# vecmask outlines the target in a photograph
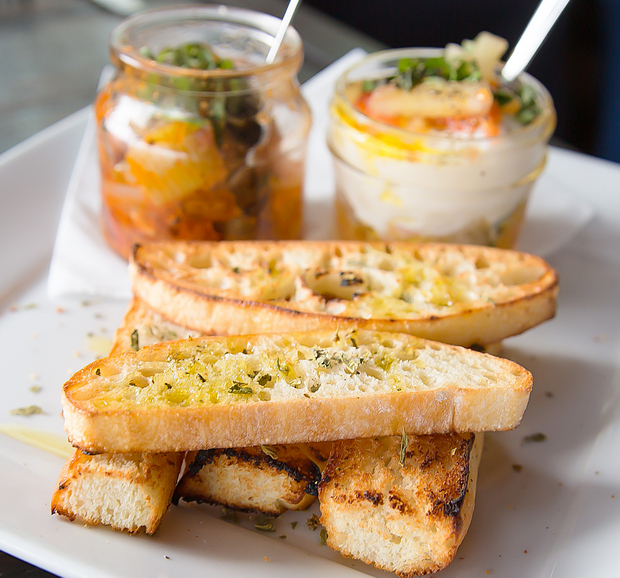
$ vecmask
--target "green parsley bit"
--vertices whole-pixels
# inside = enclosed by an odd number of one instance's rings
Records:
[[[317,515],[313,514],[311,517],[306,520],[306,524],[308,528],[314,531],[320,526],[320,521]]]
[[[537,443],[546,441],[547,437],[546,434],[542,433],[539,432],[528,436],[525,436],[522,441],[522,443]]]
[[[138,351],[139,349],[139,336],[138,331],[139,330],[135,329],[134,330],[131,334],[131,347],[134,351]]]
[[[320,539],[320,543],[321,545],[325,545],[327,544],[328,534],[327,530],[323,527],[324,528],[321,528],[319,537]]]
[[[401,465],[403,466],[405,465],[406,453],[408,445],[408,437],[404,429],[403,427],[403,429],[401,438],[400,453],[399,460]]]
[[[260,531],[267,532],[275,532],[275,528],[271,521],[267,519],[259,519],[255,524],[255,529]]]
[[[258,382],[260,386],[265,387],[272,379],[271,375],[267,374],[263,374],[263,375],[259,377]]]
[[[497,88],[493,93],[494,98],[500,106],[504,106],[510,102],[516,97],[515,93],[507,89],[503,88]]]
[[[246,384],[241,382],[234,382],[232,386],[228,389],[228,393],[235,394],[244,394],[246,395],[254,393],[253,389]]]
[[[282,366],[278,357],[276,360],[276,365],[279,371],[285,375],[289,374],[291,370],[290,366],[286,365]]]
[[[42,408],[36,405],[30,405],[30,406],[19,408],[14,409],[9,412],[11,416],[12,415],[27,416],[33,415],[44,414]]]
[[[231,510],[227,508],[222,508],[221,518],[224,520],[232,522],[237,524],[240,523],[240,519],[238,513],[233,510]]]

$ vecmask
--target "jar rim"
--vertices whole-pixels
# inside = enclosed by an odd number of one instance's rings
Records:
[[[542,113],[530,123],[511,130],[507,133],[493,136],[469,136],[465,138],[459,135],[445,134],[430,134],[401,128],[373,119],[356,108],[345,95],[345,89],[349,80],[349,75],[361,66],[404,57],[431,57],[440,55],[444,52],[444,48],[420,47],[382,50],[368,55],[345,70],[337,80],[334,95],[346,108],[347,115],[351,116],[354,120],[379,127],[385,131],[398,135],[405,140],[414,138],[429,138],[439,141],[465,141],[470,143],[484,141],[488,142],[502,140],[508,138],[521,138],[537,131],[543,131],[542,138],[549,138],[555,128],[555,121],[556,115],[552,97],[544,85],[534,77],[523,71],[517,79],[533,88],[543,103]]]
[[[303,44],[300,35],[293,27],[289,26],[277,56],[273,63],[250,64],[239,69],[218,69],[208,70],[184,68],[179,66],[156,62],[141,53],[140,48],[132,45],[128,40],[129,35],[134,31],[167,24],[173,25],[185,22],[225,22],[240,25],[266,34],[274,40],[281,20],[275,16],[248,9],[219,5],[195,5],[191,4],[146,10],[124,20],[114,28],[110,36],[110,46],[111,56],[127,67],[147,73],[156,73],[173,77],[190,77],[195,79],[236,78],[261,75],[295,66],[295,73],[301,67]]]

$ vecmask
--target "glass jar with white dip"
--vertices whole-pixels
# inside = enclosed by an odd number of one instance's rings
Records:
[[[556,116],[551,96],[541,83],[525,73],[507,90],[527,92],[528,105],[502,102],[506,97],[504,87],[491,81],[488,94],[477,90],[479,72],[457,83],[456,78],[448,80],[437,77],[417,79],[419,95],[404,104],[404,114],[397,100],[403,95],[388,85],[404,71],[403,62],[418,66],[444,57],[442,49],[397,49],[372,54],[345,72],[338,80],[331,105],[328,144],[335,162],[337,236],[344,239],[379,240],[437,241],[511,247],[515,245],[522,225],[527,201],[533,186],[545,165],[547,145],[556,125]],[[372,102],[372,92],[378,85],[382,94]],[[411,71],[399,80],[402,87],[403,78],[411,84]],[[415,106],[425,109],[416,115]],[[484,115],[477,109],[485,107]]]

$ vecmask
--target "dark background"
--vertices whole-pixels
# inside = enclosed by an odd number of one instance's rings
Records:
[[[545,84],[554,98],[558,115],[558,124],[554,140],[579,151],[620,162],[620,142],[616,135],[620,129],[620,0],[572,0],[554,26],[544,45],[527,70]],[[539,0],[515,0],[508,2],[497,0],[436,0],[432,2],[421,2],[390,0],[368,1],[304,0],[309,4],[365,33],[391,47],[424,46],[441,47],[450,42],[460,43],[464,38],[473,38],[483,29],[508,39],[512,49],[539,4]]]

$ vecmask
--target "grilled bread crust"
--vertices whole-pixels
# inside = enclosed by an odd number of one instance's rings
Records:
[[[522,332],[554,316],[558,284],[557,274],[544,260],[529,254],[487,247],[441,244],[334,242],[278,242],[235,241],[231,242],[166,242],[135,246],[130,261],[133,292],[167,319],[208,334],[239,334],[295,331],[300,327],[312,331],[334,328],[356,328],[407,333],[430,339],[463,346],[485,346]]]
[[[98,360],[75,374],[64,386],[62,399],[65,425],[71,443],[91,453],[144,451],[160,452],[327,441],[384,435],[396,435],[403,430],[418,434],[514,429],[520,422],[533,384],[530,372],[510,361],[462,348],[428,341],[402,334],[358,331],[349,334],[330,332],[204,338],[163,343]]]
[[[316,498],[321,471],[314,461],[308,457],[309,448],[299,448],[295,445],[204,450],[192,455],[190,465],[175,490],[174,500],[215,504],[242,511],[260,513],[276,517],[287,510],[301,510],[310,506]]]
[[[174,453],[162,454],[143,453],[88,455],[76,450],[61,471],[51,503],[51,511],[73,520],[77,518],[91,525],[105,524],[119,530],[135,534],[143,527],[148,534],[154,533],[169,505],[183,460],[183,454]]]
[[[351,557],[406,578],[436,572],[446,567],[452,560],[469,527],[474,508],[476,481],[482,443],[482,434],[461,434],[410,436],[404,453],[400,436],[335,442],[319,488],[320,519],[327,532],[327,545],[347,557]]]

